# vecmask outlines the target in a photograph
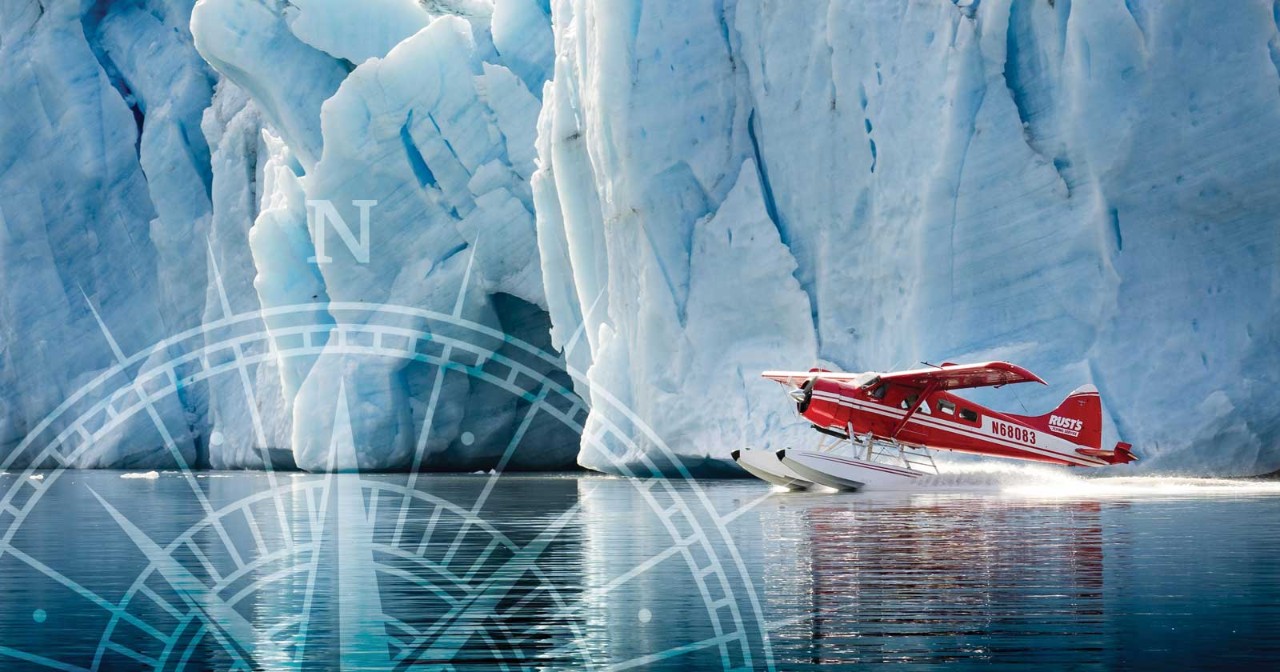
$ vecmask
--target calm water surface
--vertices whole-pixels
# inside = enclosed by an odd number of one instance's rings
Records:
[[[1168,669],[1274,665],[1280,655],[1280,483],[1178,479],[1084,479],[1051,471],[976,468],[924,492],[871,494],[786,494],[755,481],[657,482],[590,476],[342,476],[88,472],[11,473],[0,477],[7,507],[0,511],[0,669],[730,669],[804,669],[884,663]]]

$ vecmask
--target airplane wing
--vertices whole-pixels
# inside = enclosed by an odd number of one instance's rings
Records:
[[[844,373],[832,372],[820,369],[812,369],[806,372],[790,371],[768,371],[761,373],[762,377],[774,381],[791,388],[802,387],[810,378],[819,377],[823,379],[858,385],[875,378],[875,373]]]
[[[767,371],[762,373],[762,377],[767,379],[789,387],[800,387],[815,374],[808,372],[780,371]]]
[[[883,374],[879,377],[884,381],[910,387],[922,389],[931,384],[942,390],[951,390],[1002,385],[1027,382],[1035,382],[1046,384],[1041,378],[1024,368],[1006,362],[994,361],[990,362],[963,365],[945,364],[939,367]]]

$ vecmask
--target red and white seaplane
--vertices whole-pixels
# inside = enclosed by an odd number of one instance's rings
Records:
[[[788,387],[799,412],[824,437],[814,449],[754,450],[733,451],[733,459],[751,474],[776,485],[802,491],[818,484],[839,490],[898,488],[922,476],[938,474],[931,450],[943,450],[1072,466],[1095,467],[1124,464],[1138,460],[1127,443],[1119,442],[1110,450],[1102,450],[1102,408],[1098,391],[1090,384],[1075,390],[1052,412],[1039,416],[1024,416],[992,410],[952,394],[956,390],[1029,382],[1046,383],[1032,372],[1010,363],[998,361],[964,365],[947,363],[929,368],[891,373],[836,373],[814,368],[807,372],[765,372],[762,376]]]

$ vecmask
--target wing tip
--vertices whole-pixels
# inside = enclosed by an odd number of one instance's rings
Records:
[[[1000,368],[1023,377],[1024,380],[1018,382],[1035,382],[1044,385],[1048,385],[1047,381],[1028,369],[1024,367],[1005,361],[988,362],[986,365],[992,368]]]

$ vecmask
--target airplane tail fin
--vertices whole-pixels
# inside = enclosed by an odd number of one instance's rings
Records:
[[[1103,450],[1101,446],[1102,434],[1102,408],[1099,393],[1093,385],[1085,385],[1074,391],[1053,411],[1041,416],[1021,418],[1027,423],[1077,445],[1077,453],[1099,459],[1111,465],[1120,465],[1138,461],[1138,456],[1133,453],[1131,444],[1118,442],[1113,449]]]
[[[1084,448],[1096,450],[1101,450],[1102,426],[1102,408],[1099,393],[1093,385],[1085,385],[1072,392],[1056,409],[1045,415],[1030,419],[1049,432]]]

